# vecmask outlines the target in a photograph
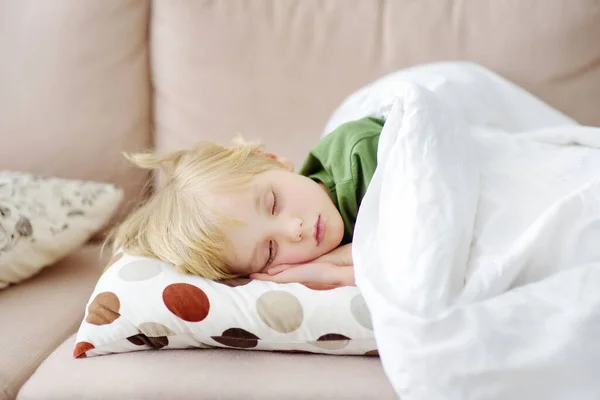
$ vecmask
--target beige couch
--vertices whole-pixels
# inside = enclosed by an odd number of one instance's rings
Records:
[[[476,61],[513,80],[582,123],[600,126],[600,2],[596,0],[399,0],[395,1],[353,0],[64,0],[60,1],[0,0],[0,167],[66,177],[111,181],[125,188],[127,196],[120,215],[125,214],[144,192],[145,174],[128,167],[118,153],[154,146],[167,151],[208,137],[227,142],[235,133],[264,140],[268,147],[299,162],[310,145],[315,142],[330,112],[350,91],[384,73],[415,64],[440,60],[463,59]],[[390,399],[394,397],[378,359],[217,350],[143,352],[76,360],[71,357],[75,332],[82,316],[84,305],[108,255],[101,259],[97,240],[26,282],[0,292],[0,399],[238,399]]]

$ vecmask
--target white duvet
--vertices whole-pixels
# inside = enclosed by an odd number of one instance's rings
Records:
[[[399,397],[406,399],[600,399],[600,149],[600,129],[581,126],[516,86],[476,64],[441,63],[409,69],[385,77],[351,95],[333,115],[324,131],[328,132],[343,122],[369,115],[386,117],[378,151],[378,166],[360,208],[354,236],[353,253],[357,283],[371,311],[375,333],[384,369]]]

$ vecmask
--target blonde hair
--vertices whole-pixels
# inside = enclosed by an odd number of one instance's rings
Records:
[[[223,225],[235,221],[212,210],[207,203],[207,196],[248,183],[253,176],[267,170],[284,167],[279,161],[259,150],[260,145],[248,143],[239,138],[232,147],[226,147],[210,141],[201,142],[190,150],[162,154],[151,152],[124,155],[139,168],[160,170],[165,173],[164,185],[158,189],[108,236],[114,251],[120,248],[129,254],[158,258],[175,266],[180,272],[198,275],[205,278],[218,280],[236,277],[223,260],[223,254],[231,246],[222,230]]]

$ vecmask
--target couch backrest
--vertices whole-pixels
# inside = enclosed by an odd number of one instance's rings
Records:
[[[263,140],[269,148],[280,152],[298,162],[317,139],[328,116],[344,97],[358,87],[385,73],[416,64],[444,60],[472,60],[497,71],[583,123],[600,125],[600,4],[597,0],[462,0],[399,0],[391,1],[359,0],[313,0],[209,1],[155,0],[153,4],[151,40],[153,76],[156,90],[154,98],[156,143],[159,148],[169,150],[186,146],[204,137],[226,142],[238,132],[250,138]]]
[[[348,93],[382,74],[420,63],[455,59],[476,61],[501,73],[585,124],[600,125],[600,3],[596,0],[508,0],[502,1],[454,0],[263,0],[259,1],[201,0],[67,0],[47,2],[34,0],[0,0],[0,168],[32,171],[48,175],[111,181],[127,189],[126,205],[134,205],[148,174],[132,167],[120,156],[121,151],[141,150],[155,144],[161,150],[181,149],[205,137],[227,142],[238,132],[252,139],[261,139],[269,149],[282,153],[298,163],[318,137],[329,114]],[[152,97],[150,69],[155,90]]]
[[[124,205],[132,205],[142,189],[148,175],[129,166],[120,153],[124,151],[138,150],[151,146],[151,108],[148,48],[149,1],[133,0],[72,0],[50,1],[26,0],[0,0],[0,138],[0,168],[26,171],[69,178],[90,179],[113,182],[126,189],[127,197]]]

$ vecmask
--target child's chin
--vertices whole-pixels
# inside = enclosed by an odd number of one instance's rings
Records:
[[[319,256],[324,255],[334,250],[339,246],[339,242],[335,241],[329,241],[325,242],[325,240],[322,247],[323,248],[319,250],[322,254]]]
[[[342,223],[340,227],[336,227],[335,233],[336,234],[331,237],[331,247],[334,249],[338,247],[341,243],[342,242],[344,233],[343,225]]]

